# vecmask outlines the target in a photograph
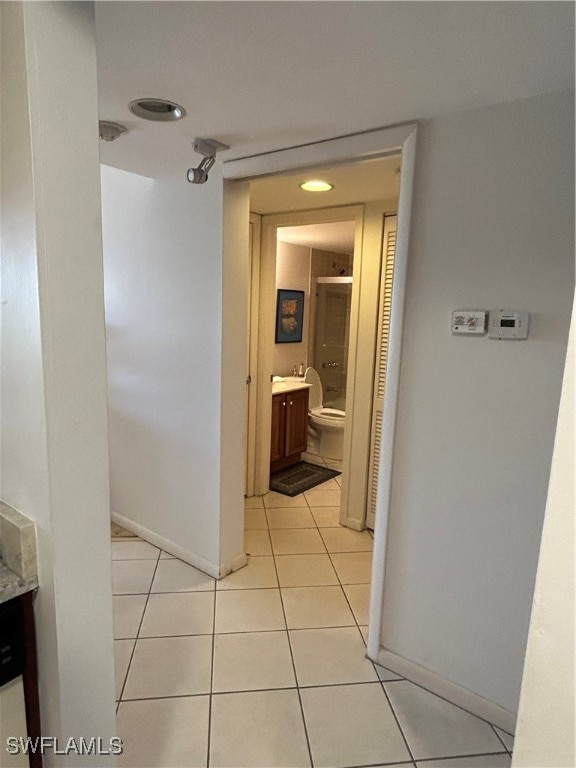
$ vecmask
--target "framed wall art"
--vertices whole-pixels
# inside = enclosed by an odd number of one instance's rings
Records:
[[[302,341],[303,327],[304,297],[304,291],[280,289],[277,289],[277,296],[276,323],[275,343],[297,343]]]

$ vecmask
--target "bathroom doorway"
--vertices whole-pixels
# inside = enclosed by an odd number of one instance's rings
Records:
[[[416,125],[408,125],[328,141],[321,144],[296,147],[255,157],[231,160],[224,164],[223,174],[226,181],[240,182],[242,186],[230,184],[226,190],[225,201],[230,209],[230,220],[235,228],[242,228],[242,219],[250,210],[259,216],[262,246],[258,271],[260,278],[270,269],[263,255],[275,240],[273,228],[264,224],[264,220],[278,211],[308,211],[313,205],[303,205],[294,193],[289,204],[265,188],[261,197],[262,207],[254,205],[254,188],[257,183],[282,178],[294,192],[294,178],[302,169],[335,167],[340,170],[351,168],[359,170],[359,183],[354,196],[339,195],[336,186],[330,194],[329,204],[354,207],[354,201],[366,201],[358,205],[368,222],[382,222],[382,209],[377,204],[378,196],[369,200],[363,183],[371,167],[381,160],[395,158],[395,166],[389,169],[394,180],[395,201],[383,211],[398,211],[398,233],[395,251],[394,284],[391,303],[388,358],[382,416],[382,439],[376,523],[374,533],[374,555],[372,562],[368,641],[367,645],[369,658],[377,658],[381,627],[387,531],[399,383],[410,217],[413,183],[416,134]],[[247,372],[261,397],[255,414],[256,424],[269,425],[271,416],[270,378],[272,371],[271,354],[265,343],[258,351],[258,367]],[[257,326],[274,325],[274,298],[269,294],[259,296]],[[362,334],[359,346],[364,352],[373,340]],[[236,269],[233,249],[227,248],[230,264]],[[326,197],[318,205],[316,213],[326,209]],[[373,390],[373,381],[367,398],[358,397],[359,401],[370,401]],[[231,336],[245,344],[243,333],[236,333]],[[249,511],[255,496],[246,500],[245,508]],[[381,175],[374,188],[383,191]],[[362,239],[367,239],[369,227],[362,229]],[[378,244],[382,249],[382,227]],[[371,284],[367,281],[367,293],[371,292]],[[227,231],[231,235],[233,231],[230,225]],[[244,205],[244,213],[238,204]],[[230,405],[238,400],[230,399]],[[267,392],[265,400],[261,398]]]
[[[346,411],[342,453],[342,486],[340,524],[360,531],[366,528],[371,470],[372,414],[376,344],[379,336],[378,319],[381,296],[382,250],[385,215],[396,213],[396,184],[400,158],[396,156],[372,164],[337,169],[342,174],[356,172],[359,182],[352,188],[355,199],[368,198],[362,204],[261,215],[261,246],[259,274],[259,306],[257,375],[249,371],[259,390],[255,422],[256,445],[254,495],[262,495],[268,490],[269,466],[269,441],[271,413],[270,375],[291,375],[301,361],[305,366],[314,365],[321,377],[326,406]],[[275,359],[274,328],[276,288],[296,286],[278,285],[276,278],[276,245],[283,231],[298,230],[313,225],[341,225],[345,222],[352,226],[354,233],[350,264],[333,262],[339,268],[327,274],[316,273],[308,304],[308,318],[317,314],[317,299],[327,305],[328,314],[336,303],[349,307],[349,312],[341,313],[342,324],[351,343],[337,354],[331,343],[323,348],[317,346],[314,334],[308,333],[307,342],[298,359],[284,360],[283,368],[279,368]],[[269,193],[276,179],[268,178],[251,183],[252,211],[257,210],[262,199],[272,199],[280,205],[282,199]],[[350,278],[354,271],[352,283],[329,282],[317,284],[316,278]],[[374,181],[381,199],[370,199],[370,181]],[[283,176],[280,181],[286,186],[291,177]],[[383,178],[388,174],[387,195]],[[362,191],[362,176],[366,181],[366,190]],[[331,331],[339,323],[335,319],[331,324]],[[345,183],[338,185],[342,196]],[[289,199],[287,205],[296,207]]]
[[[278,377],[290,376],[300,370],[306,373],[306,381],[309,385],[309,413],[307,425],[307,451],[303,459],[312,463],[327,461],[332,468],[340,470],[342,466],[346,403],[348,351],[350,338],[355,229],[355,221],[349,221],[282,227],[277,229],[276,290],[300,286],[304,300],[303,341],[299,344],[275,344],[273,373]]]

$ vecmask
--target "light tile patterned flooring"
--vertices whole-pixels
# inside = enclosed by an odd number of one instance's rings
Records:
[[[294,499],[273,493],[246,501],[246,548],[250,558],[247,566],[219,582],[139,539],[112,542],[118,731],[126,747],[119,766],[177,768],[196,766],[259,766],[331,766],[335,767],[405,765],[421,768],[507,768],[514,739],[493,726],[364,658],[372,539],[368,532],[358,533],[338,526],[339,483],[339,477]]]

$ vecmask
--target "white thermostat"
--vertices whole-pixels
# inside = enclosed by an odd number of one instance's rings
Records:
[[[522,340],[528,338],[529,316],[527,312],[512,311],[500,309],[491,311],[489,315],[489,337],[494,339],[505,340]]]
[[[486,327],[486,311],[464,310],[457,310],[452,313],[452,334],[467,335],[481,335],[485,333]]]

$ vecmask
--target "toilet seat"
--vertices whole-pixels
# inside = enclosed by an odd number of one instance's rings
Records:
[[[346,414],[344,410],[334,408],[324,407],[323,402],[323,390],[321,381],[317,371],[310,366],[305,373],[305,382],[311,385],[309,391],[309,410],[308,415],[309,421],[308,430],[310,440],[315,441],[312,452],[328,458],[343,460],[343,438]]]
[[[345,411],[338,409],[323,407],[323,391],[321,381],[317,371],[313,367],[309,367],[306,371],[305,376],[306,383],[312,384],[309,393],[309,414],[312,424],[316,426],[330,429],[344,430]]]
[[[319,409],[312,409],[309,413],[309,417],[311,422],[315,427],[319,427],[328,430],[332,430],[343,431],[345,420],[345,412],[332,409],[317,408]]]
[[[310,415],[325,417],[331,419],[335,421],[340,421],[344,419],[346,415],[345,411],[338,409],[319,407],[315,408],[310,408]]]

